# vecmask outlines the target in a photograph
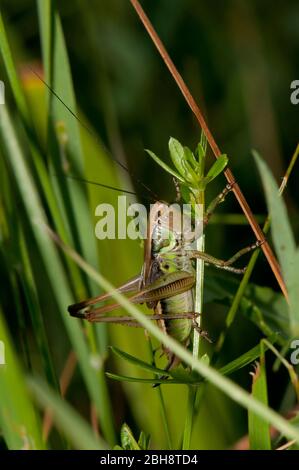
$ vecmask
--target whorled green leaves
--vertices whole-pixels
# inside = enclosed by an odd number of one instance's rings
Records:
[[[194,191],[204,191],[207,185],[219,175],[225,168],[228,162],[228,157],[225,155],[221,155],[204,176],[204,172],[206,152],[205,138],[203,137],[197,147],[195,154],[188,147],[184,147],[177,139],[171,137],[168,144],[170,156],[175,168],[174,170],[150,150],[145,150],[151,157],[157,163],[167,172],[177,179],[182,184]]]

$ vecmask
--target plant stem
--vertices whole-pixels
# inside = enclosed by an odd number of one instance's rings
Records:
[[[186,415],[183,439],[183,450],[189,450],[191,441],[194,414],[197,390],[194,386],[189,386],[188,395],[187,413]],[[196,275],[195,298],[195,312],[201,314],[197,317],[196,321],[199,327],[201,326],[201,316],[203,308],[203,296],[204,274],[204,262],[200,259],[196,259]],[[203,228],[204,210],[205,196],[204,191],[200,191],[194,208],[200,224],[200,228]],[[200,333],[194,329],[193,338],[193,357],[198,358],[199,353]],[[204,237],[203,230],[201,230],[201,236],[196,241],[196,251],[204,251]]]
[[[162,391],[161,386],[157,386],[156,389],[158,394],[160,405],[161,412],[161,416],[165,433],[167,444],[167,446],[169,450],[173,449],[172,441],[167,417],[165,403]],[[150,338],[148,338],[148,340],[149,350],[151,363],[155,366],[156,366],[153,349],[152,343]]]
[[[161,386],[158,386],[157,389],[158,394],[161,408],[161,413],[163,425],[166,437],[168,449],[170,450],[173,449],[173,446],[167,418],[165,403],[162,391]]]
[[[191,439],[193,424],[193,419],[196,399],[197,389],[193,386],[189,386],[188,389],[188,397],[187,410],[185,422],[184,432],[183,439],[182,450],[189,450],[190,448]]]
[[[203,306],[203,295],[204,273],[204,262],[200,259],[196,259],[196,276],[195,299],[195,312],[201,314],[197,317],[196,321],[199,327],[201,326],[201,318]],[[196,206],[198,214],[197,215],[201,225],[203,228],[204,208],[204,190],[199,193],[198,201]],[[199,346],[200,336],[198,332],[194,329],[193,344],[193,356],[198,358],[199,350]],[[196,244],[196,250],[204,252],[204,235],[202,230],[201,232],[201,236],[197,239]]]

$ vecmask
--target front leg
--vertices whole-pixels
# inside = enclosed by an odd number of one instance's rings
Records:
[[[219,204],[223,202],[227,194],[231,191],[232,191],[235,183],[231,184],[227,184],[220,194],[217,195],[215,199],[213,199],[211,203],[209,205],[204,215],[204,222],[203,220],[204,227],[207,225],[216,208]]]
[[[236,268],[231,265],[242,256],[247,253],[261,246],[262,242],[257,240],[255,243],[240,250],[233,256],[227,260],[222,260],[214,257],[204,252],[193,250],[188,251],[190,259],[201,259],[208,265],[213,265],[218,268],[226,270],[237,274],[241,274],[245,273],[247,266],[243,268]]]

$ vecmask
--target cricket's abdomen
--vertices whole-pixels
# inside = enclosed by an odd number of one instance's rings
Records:
[[[194,307],[193,290],[188,291],[180,294],[175,295],[170,298],[161,301],[162,314],[169,314],[176,315],[174,314],[194,313]],[[189,337],[191,332],[192,326],[192,320],[189,318],[182,318],[184,319],[170,320],[166,320],[165,323],[166,330],[169,335],[181,343],[185,343]]]

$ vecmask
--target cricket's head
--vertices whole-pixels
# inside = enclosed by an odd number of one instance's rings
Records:
[[[164,256],[169,253],[173,253],[183,247],[187,243],[193,242],[196,234],[194,231],[194,222],[192,219],[191,207],[182,206],[176,203],[169,205],[163,202],[157,202],[151,206],[149,221],[149,236],[151,240],[151,247],[153,256]]]

